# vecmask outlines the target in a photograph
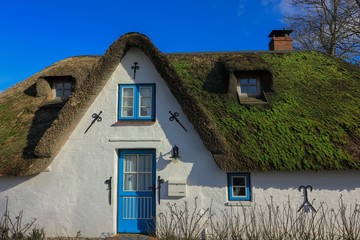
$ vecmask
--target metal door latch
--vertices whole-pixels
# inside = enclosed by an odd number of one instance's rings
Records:
[[[157,185],[158,193],[158,203],[160,206],[160,202],[161,190],[161,184],[163,184],[165,182],[164,179],[162,179],[159,175],[158,177],[158,187]]]

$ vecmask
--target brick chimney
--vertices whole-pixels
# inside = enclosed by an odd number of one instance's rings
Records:
[[[272,30],[268,37],[270,38],[269,46],[269,50],[274,51],[290,51],[293,49],[292,40],[291,36],[289,35],[294,31],[292,30]]]

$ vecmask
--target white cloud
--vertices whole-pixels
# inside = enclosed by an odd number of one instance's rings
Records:
[[[281,0],[278,6],[280,11],[283,16],[290,15],[295,12],[293,8],[290,4],[290,0]]]
[[[261,0],[261,4],[266,8],[272,7],[273,11],[280,11],[281,15],[284,16],[294,13],[292,12],[294,11],[290,4],[290,1],[292,0]]]

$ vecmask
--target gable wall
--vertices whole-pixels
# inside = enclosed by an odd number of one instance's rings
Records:
[[[116,69],[101,92],[97,97],[50,166],[49,171],[30,178],[3,179],[4,186],[0,187],[3,191],[0,195],[1,200],[5,195],[9,197],[9,208],[15,211],[24,210],[25,221],[36,216],[38,226],[43,226],[48,236],[57,236],[76,235],[77,231],[81,230],[82,236],[92,236],[111,235],[116,232],[117,212],[116,206],[118,155],[118,149],[156,149],[157,175],[164,179],[165,183],[162,189],[162,199],[168,199],[166,183],[169,179],[182,180],[188,179],[188,191],[186,199],[192,200],[197,196],[207,199],[215,197],[226,199],[226,189],[222,188],[221,192],[212,192],[201,186],[226,186],[226,176],[217,166],[196,132],[183,113],[179,105],[149,59],[138,49],[131,49],[122,60],[120,65]],[[134,83],[131,67],[136,60],[141,68],[137,71],[135,83],[156,83],[156,121],[150,124],[146,123],[131,123],[123,125],[116,125],[118,108],[118,83]],[[179,148],[182,161],[177,163],[170,162],[171,148],[176,144]],[[108,202],[108,193],[107,186],[103,181],[113,176],[112,206]],[[179,113],[179,119],[189,132],[184,131],[176,121],[169,121],[170,111]],[[93,119],[91,114],[101,112],[102,122],[95,122],[85,135],[84,132]],[[212,179],[202,176],[203,171],[211,173]],[[156,207],[158,213],[165,205],[165,201]],[[170,200],[175,201],[180,198]]]
[[[161,204],[156,206],[158,213],[166,210],[166,203],[180,203],[184,201],[193,202],[196,197],[200,208],[208,208],[212,201],[212,208],[218,210],[229,209],[227,205],[227,174],[218,168],[211,155],[204,146],[200,138],[182,111],[179,105],[149,59],[138,49],[132,48],[125,56],[108,81],[104,88],[92,104],[51,165],[48,171],[33,177],[21,178],[2,178],[0,182],[0,198],[2,203],[7,195],[9,198],[9,209],[14,213],[24,209],[24,222],[30,221],[33,217],[37,217],[37,226],[44,227],[48,236],[75,236],[80,229],[82,236],[91,236],[95,237],[111,235],[116,232],[117,214],[117,197],[118,153],[119,149],[156,149],[156,174],[165,180],[161,190]],[[296,189],[301,185],[312,185],[315,190],[309,194],[309,199],[315,198],[317,202],[326,201],[329,206],[337,208],[340,195],[350,203],[360,199],[360,190],[358,185],[360,178],[358,172],[274,172],[253,172],[251,176],[253,198],[257,205],[266,205],[272,196],[275,203],[281,205],[289,199],[297,206],[303,202],[302,193]],[[119,83],[156,83],[156,121],[151,124],[117,124],[118,88]],[[187,193],[185,198],[167,197],[167,180],[187,180]],[[169,159],[173,145],[179,146],[181,161],[176,164]],[[178,123],[169,120],[169,110],[179,113],[179,119],[189,132],[184,131]],[[107,185],[103,181],[113,176],[112,204],[109,206]],[[102,122],[95,122],[85,135],[84,132],[93,119],[92,114],[101,112]],[[136,81],[133,80],[132,62],[138,62],[140,67],[136,74]],[[4,203],[0,208],[4,211]]]

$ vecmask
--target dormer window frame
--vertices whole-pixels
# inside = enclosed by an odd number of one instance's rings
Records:
[[[262,86],[260,77],[252,76],[240,76],[239,78],[238,76],[237,90],[240,97],[249,97],[260,98],[262,95]],[[254,93],[252,93],[251,89],[254,89],[254,87],[256,88],[256,92]]]
[[[73,90],[73,82],[70,80],[64,80],[60,79],[62,80],[56,80],[52,82],[52,99],[57,99],[66,100],[70,97],[71,97]],[[60,85],[62,85],[62,88],[59,88]],[[70,88],[69,86],[70,84]],[[60,93],[62,94],[59,94]]]
[[[247,73],[237,72],[236,74],[235,72],[237,87],[236,85],[237,90],[236,90],[240,104],[245,106],[262,105],[268,105],[269,102],[265,93],[265,88],[269,91],[269,87],[262,81],[265,81],[263,73],[256,73],[258,72],[251,73]]]

